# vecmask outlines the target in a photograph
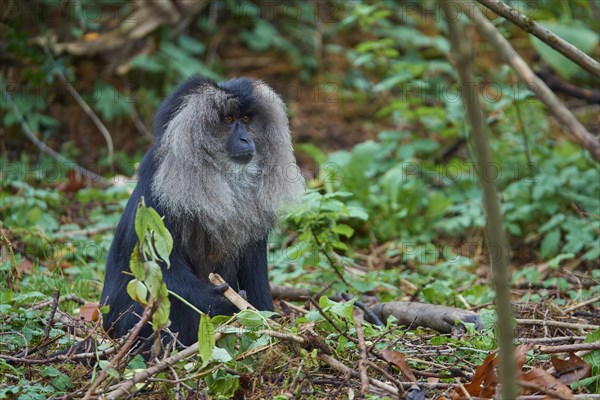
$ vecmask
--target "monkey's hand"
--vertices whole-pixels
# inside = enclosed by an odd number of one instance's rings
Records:
[[[240,290],[239,294],[232,290],[231,288],[227,288],[222,294],[232,303],[236,306],[238,310],[242,310],[251,309],[256,310],[248,301],[247,294],[245,290]],[[218,288],[222,288],[226,282],[219,274],[215,273],[211,273],[209,276],[209,281]]]
[[[227,283],[223,283],[215,286],[213,286],[209,289],[210,303],[209,314],[211,317],[217,315],[231,315],[239,311],[239,308],[235,305],[224,295],[227,290],[233,290]],[[247,294],[243,290],[238,294],[245,299]]]

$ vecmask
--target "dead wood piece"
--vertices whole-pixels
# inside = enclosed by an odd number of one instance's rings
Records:
[[[183,22],[188,25],[193,16],[201,12],[210,2],[203,0],[183,0],[179,1],[167,0],[163,1],[143,0],[137,0],[134,4],[135,9],[133,13],[125,18],[119,26],[108,32],[99,35],[92,40],[86,38],[80,41],[53,44],[52,49],[56,55],[64,53],[77,56],[90,56],[113,53],[128,46],[133,42],[147,37],[162,26],[170,26],[176,29],[182,29],[179,25]],[[44,37],[31,38],[31,43],[35,45],[46,45],[49,41]]]
[[[273,298],[275,299],[293,301],[302,301],[308,298],[313,296],[310,290],[303,288],[285,286],[275,285],[271,285],[271,293]]]
[[[473,323],[478,331],[484,328],[479,314],[471,311],[444,306],[427,304],[414,302],[389,302],[376,305],[370,309],[384,321],[391,315],[398,319],[398,325],[415,326],[419,326],[433,329],[441,333],[446,333],[465,332],[466,329],[463,323]]]

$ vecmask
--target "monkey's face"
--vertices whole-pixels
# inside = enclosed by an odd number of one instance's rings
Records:
[[[225,142],[225,150],[229,158],[233,161],[240,164],[246,164],[250,162],[254,156],[256,151],[254,142],[248,130],[252,122],[252,115],[248,114],[233,113],[229,113],[221,117],[221,123],[226,127],[225,132],[226,139]]]
[[[297,168],[293,154],[288,119],[283,101],[271,88],[261,81],[247,78],[238,78],[218,83],[195,77],[180,85],[162,104],[156,115],[154,125],[156,139],[154,157],[157,167],[152,183],[152,191],[161,205],[173,215],[198,217],[193,221],[208,221],[212,224],[216,223],[223,232],[217,233],[211,228],[213,237],[220,235],[218,243],[247,243],[232,233],[240,232],[240,220],[245,228],[241,230],[244,235],[255,237],[261,226],[270,226],[278,209],[284,204],[297,199],[304,189],[302,175],[295,179]]]

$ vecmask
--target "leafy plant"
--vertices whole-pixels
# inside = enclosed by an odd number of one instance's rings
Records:
[[[166,77],[165,82],[171,85],[183,79],[192,75],[201,75],[211,79],[217,80],[221,79],[221,75],[208,68],[197,56],[201,54],[205,51],[205,45],[195,39],[184,35],[179,37],[174,44],[170,39],[170,32],[164,29],[161,33],[162,39],[158,51],[149,55],[144,54],[136,56],[130,63],[133,68],[155,74],[160,74]]]
[[[337,253],[346,253],[349,249],[343,238],[351,238],[354,234],[354,229],[344,222],[351,221],[365,221],[368,216],[360,207],[344,204],[343,199],[349,198],[351,194],[343,192],[338,192],[323,194],[316,190],[309,190],[304,196],[301,206],[290,212],[286,219],[295,226],[299,235],[296,239],[294,244],[281,253],[277,264],[284,266],[291,262],[300,265],[305,271],[316,267],[326,283],[332,282],[343,273],[342,268],[345,258]]]
[[[136,212],[135,229],[139,240],[135,246],[130,259],[130,269],[135,279],[130,280],[127,286],[127,291],[130,297],[147,309],[153,310],[151,318],[153,330],[157,331],[166,326],[169,320],[170,304],[168,289],[163,281],[160,263],[164,263],[168,269],[170,265],[169,256],[173,247],[173,239],[158,213],[153,208],[145,207],[143,197]],[[156,335],[156,344],[160,345],[160,335]]]

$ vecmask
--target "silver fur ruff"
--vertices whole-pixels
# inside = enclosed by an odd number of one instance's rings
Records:
[[[304,180],[300,173],[293,155],[292,144],[285,107],[279,96],[269,87],[261,81],[252,81],[255,113],[248,131],[255,143],[256,153],[251,162],[246,165],[237,164],[229,160],[225,150],[225,138],[219,137],[220,115],[236,108],[236,99],[220,88],[210,85],[202,85],[186,97],[178,111],[165,128],[156,152],[157,171],[152,183],[152,192],[182,238],[183,243],[198,269],[198,276],[205,276],[212,270],[212,266],[227,260],[234,260],[247,245],[266,236],[276,222],[278,213],[284,206],[297,201],[304,189]]]

